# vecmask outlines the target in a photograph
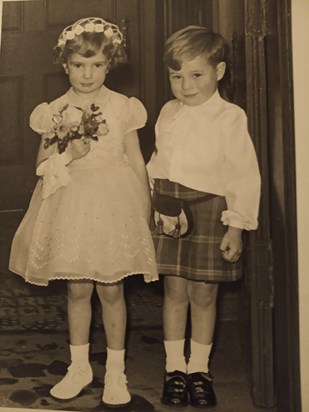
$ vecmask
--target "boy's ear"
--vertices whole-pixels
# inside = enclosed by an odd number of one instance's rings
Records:
[[[64,63],[63,66],[64,69],[66,74],[69,74],[68,67],[66,63]]]
[[[217,77],[217,81],[221,80],[223,77],[225,73],[226,68],[226,64],[225,62],[222,62],[218,63],[218,64],[216,68]]]

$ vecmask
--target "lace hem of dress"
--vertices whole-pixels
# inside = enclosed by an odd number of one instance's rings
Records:
[[[11,268],[10,269],[11,271],[20,276],[24,279],[26,283],[38,286],[48,286],[50,281],[63,280],[87,280],[96,282],[101,283],[112,284],[120,281],[131,276],[138,275],[142,275],[146,284],[152,282],[160,280],[157,274],[155,275],[149,272],[144,273],[138,272],[130,272],[122,276],[112,277],[109,279],[102,280],[92,276],[87,277],[83,276],[75,275],[71,275],[62,274],[46,279],[46,283],[30,280],[26,276]]]

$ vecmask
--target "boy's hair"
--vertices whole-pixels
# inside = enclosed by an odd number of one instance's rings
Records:
[[[123,37],[117,26],[100,18],[87,18],[78,21],[72,25],[64,29],[59,38],[57,44],[54,48],[54,61],[58,64],[63,64],[67,62],[69,57],[74,53],[78,53],[84,57],[91,57],[101,51],[102,55],[106,56],[109,62],[109,68],[111,69],[127,61],[127,56],[123,42]]]
[[[209,64],[215,67],[219,62],[226,62],[227,58],[227,45],[224,39],[221,35],[210,30],[205,27],[194,25],[190,25],[179,30],[172,34],[166,41],[165,46],[164,60],[166,65],[176,71],[181,70],[183,59],[193,59],[198,56],[203,55],[208,59]]]

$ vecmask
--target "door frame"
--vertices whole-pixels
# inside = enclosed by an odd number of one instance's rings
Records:
[[[291,0],[271,0],[267,1],[245,0],[246,20],[246,37],[252,37],[258,47],[248,50],[253,55],[253,59],[247,60],[246,77],[248,86],[255,83],[256,87],[249,89],[248,96],[251,100],[248,106],[250,127],[253,135],[259,134],[266,149],[267,159],[261,158],[264,176],[268,179],[265,183],[269,188],[268,195],[269,215],[265,216],[266,209],[263,207],[262,226],[258,232],[258,237],[267,221],[269,225],[269,251],[268,264],[273,276],[274,297],[273,306],[274,369],[276,406],[279,412],[301,412],[300,375],[299,335],[298,290],[296,189],[295,144],[294,123],[291,24]],[[258,118],[256,111],[264,113],[265,117]],[[252,47],[247,42],[248,48]]]

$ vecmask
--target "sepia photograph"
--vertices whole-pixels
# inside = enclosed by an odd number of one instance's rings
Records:
[[[218,412],[309,412],[309,329],[306,321],[309,313],[309,223],[308,110],[305,98],[309,95],[308,23],[309,3],[305,0],[1,0],[0,11],[0,412],[96,412],[100,411],[153,412],[212,410]]]

